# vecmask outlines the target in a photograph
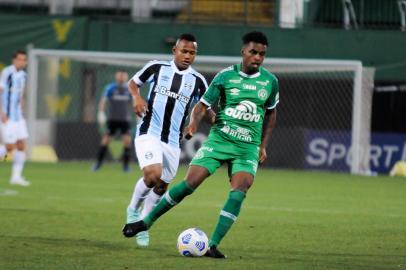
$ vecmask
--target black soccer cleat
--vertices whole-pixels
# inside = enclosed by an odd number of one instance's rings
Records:
[[[226,255],[225,255],[218,250],[216,246],[211,246],[207,251],[204,256],[218,259],[225,259],[226,257]]]
[[[144,222],[144,221],[141,220],[133,223],[129,223],[124,226],[122,230],[123,235],[126,237],[132,237],[139,233],[139,232],[149,230]]]

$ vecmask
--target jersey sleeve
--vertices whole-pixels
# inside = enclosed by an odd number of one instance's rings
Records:
[[[203,76],[198,76],[196,80],[196,84],[194,93],[193,98],[193,102],[197,103],[199,101],[206,91],[208,87],[208,86],[207,82]]]
[[[213,80],[209,86],[207,90],[201,98],[200,101],[209,107],[213,105],[218,101],[221,91],[222,88],[223,90],[223,77],[222,73],[218,73]]]
[[[132,80],[139,86],[141,86],[151,78],[151,76],[159,70],[159,66],[160,66],[157,61],[152,61],[148,63],[132,77]]]
[[[271,89],[271,93],[267,100],[265,104],[265,108],[269,110],[276,108],[276,107],[279,102],[279,86],[278,79],[275,77],[273,77],[271,81],[272,82]]]
[[[105,86],[103,94],[104,97],[108,98],[112,96],[112,93],[114,88],[112,84],[107,84],[109,85]]]
[[[0,86],[3,90],[7,89],[8,85],[7,86],[7,81],[8,73],[6,68],[1,72],[0,81]]]

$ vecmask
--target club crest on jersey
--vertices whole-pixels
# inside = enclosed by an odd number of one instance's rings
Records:
[[[258,97],[262,100],[266,100],[267,98],[268,93],[267,93],[266,89],[260,89],[258,92]]]
[[[184,88],[190,91],[192,90],[193,85],[190,83],[185,83],[184,86]]]
[[[239,104],[234,108],[226,108],[225,113],[226,115],[236,119],[240,119],[251,122],[258,122],[260,119],[260,114],[257,114],[257,108],[256,104],[250,101],[246,100],[239,102]]]

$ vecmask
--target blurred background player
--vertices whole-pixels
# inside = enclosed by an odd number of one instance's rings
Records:
[[[215,124],[211,130],[208,138],[203,144],[192,160],[185,179],[171,188],[153,210],[142,221],[124,225],[123,234],[127,237],[131,237],[142,231],[149,229],[158,218],[193,192],[200,184],[217,170],[224,163],[228,164],[228,168],[231,190],[222,210],[221,210],[217,225],[211,237],[209,244],[210,248],[205,255],[214,258],[223,258],[227,257],[216,248],[237,219],[243,202],[249,189],[252,185],[257,171],[258,163],[262,163],[267,157],[266,149],[274,126],[276,122],[276,106],[279,101],[279,90],[277,78],[273,74],[261,67],[264,60],[268,44],[266,36],[260,32],[250,32],[243,36],[243,45],[241,51],[242,63],[234,65],[219,72],[211,83],[207,91],[193,110],[190,122],[184,133],[191,137],[195,133],[202,118],[210,106],[219,103],[218,117]]]
[[[26,73],[24,70],[27,64],[27,56],[25,51],[21,50],[17,50],[13,55],[12,61],[12,65],[5,67],[1,73],[0,84],[0,127],[3,141],[5,145],[0,145],[0,159],[4,158],[9,153],[16,149],[13,155],[12,173],[10,181],[11,184],[24,186],[28,186],[31,184],[22,177],[22,173],[26,158],[25,147],[26,149],[26,140],[28,137],[28,132],[22,109],[24,101],[23,99],[26,82]]]
[[[123,169],[126,173],[130,170],[129,163],[131,154],[131,137],[130,132],[131,110],[131,96],[128,90],[127,84],[128,78],[128,73],[124,71],[117,71],[115,74],[115,81],[106,86],[98,106],[98,113],[97,118],[100,125],[104,127],[107,119],[107,130],[102,138],[100,147],[97,156],[97,160],[93,168],[93,172],[100,169],[105,158],[112,135],[113,137],[118,131],[121,136],[123,144],[123,153],[122,155]],[[106,117],[106,107],[108,107],[108,112]]]
[[[197,102],[207,88],[207,83],[204,77],[190,66],[194,62],[197,51],[197,43],[195,37],[190,34],[181,34],[172,49],[173,61],[152,61],[146,64],[141,70],[136,73],[129,83],[129,89],[132,95],[134,111],[139,117],[143,117],[141,122],[137,127],[135,142],[136,153],[140,167],[143,171],[143,176],[138,181],[135,186],[131,201],[127,209],[127,223],[135,222],[145,217],[166,191],[168,185],[175,176],[178,168],[180,156],[180,140],[182,136],[182,130],[192,102]],[[138,245],[146,247],[149,243],[148,230],[137,235],[136,239]],[[149,83],[149,93],[146,101],[141,97],[139,87],[145,83]]]

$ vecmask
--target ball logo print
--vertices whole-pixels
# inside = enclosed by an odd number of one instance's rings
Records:
[[[197,228],[189,228],[181,233],[178,238],[177,246],[179,253],[183,256],[192,257],[196,257],[203,256],[207,252],[208,248],[208,239],[205,233],[201,230]]]
[[[239,102],[239,104],[234,108],[230,107],[225,110],[226,115],[236,119],[240,119],[251,122],[258,122],[260,119],[260,114],[257,114],[257,108],[256,104],[250,101],[246,100]]]

